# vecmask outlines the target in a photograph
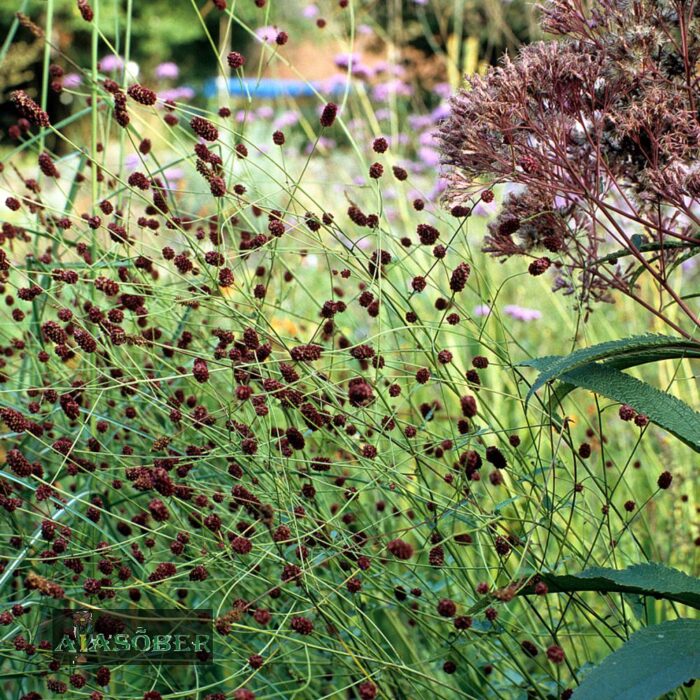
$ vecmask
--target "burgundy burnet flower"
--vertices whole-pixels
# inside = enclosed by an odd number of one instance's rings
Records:
[[[667,489],[670,487],[673,478],[671,473],[669,471],[665,471],[660,474],[657,481],[657,484],[660,489]]]
[[[148,106],[154,105],[157,100],[157,96],[154,91],[139,84],[132,84],[127,90],[128,95],[137,102],[143,105]]]
[[[290,355],[293,360],[301,362],[312,362],[320,359],[323,349],[321,346],[314,344],[305,345],[297,346],[291,349]]]
[[[530,264],[528,270],[531,276],[538,276],[543,274],[548,270],[551,265],[551,260],[547,257],[542,257],[535,260]]]
[[[371,681],[366,681],[359,684],[357,688],[360,700],[374,700],[377,696],[378,690],[375,684]]]
[[[227,56],[227,62],[230,67],[235,70],[239,69],[245,64],[246,60],[244,56],[240,53],[236,51],[230,51]]]
[[[193,375],[195,379],[198,383],[206,383],[209,378],[209,371],[208,366],[205,360],[200,358],[195,358],[193,366]]]
[[[406,169],[402,167],[398,166],[393,166],[392,171],[395,178],[400,181],[405,181],[408,177],[408,173]]]
[[[412,545],[404,540],[398,538],[393,540],[392,540],[387,544],[387,548],[392,555],[401,560],[409,560],[413,555],[414,551]]]
[[[190,125],[193,131],[200,137],[206,141],[212,142],[217,140],[219,135],[217,128],[208,120],[202,117],[196,116],[190,120]]]
[[[538,655],[539,652],[538,649],[534,643],[528,640],[523,640],[521,643],[521,648],[526,655],[533,658]]]
[[[558,665],[564,663],[565,659],[565,653],[563,649],[557,645],[552,645],[547,648],[546,653],[547,658],[553,663]]]
[[[450,289],[454,292],[460,292],[464,290],[470,274],[471,270],[470,266],[466,263],[462,261],[452,273],[450,280]]]
[[[324,107],[320,117],[320,123],[322,127],[327,128],[333,125],[338,111],[338,106],[334,103],[327,103]]]
[[[428,382],[430,378],[431,374],[429,368],[420,368],[416,373],[416,379],[420,384],[424,384]]]
[[[302,635],[308,635],[312,634],[314,627],[312,621],[302,616],[297,616],[292,618],[290,625],[291,629],[296,632]]]
[[[457,609],[456,605],[453,600],[447,599],[441,599],[438,603],[437,607],[437,611],[440,616],[445,617],[454,617]]]
[[[59,178],[60,174],[48,152],[42,152],[39,156],[38,161],[39,167],[43,174],[48,177]]]
[[[77,5],[80,13],[83,20],[87,22],[91,22],[94,18],[94,11],[90,5],[86,0],[78,0]]]
[[[369,174],[370,178],[375,179],[379,179],[383,174],[384,168],[380,163],[376,162],[370,166],[369,170]]]
[[[373,150],[377,153],[381,154],[386,152],[389,145],[387,139],[383,137],[379,137],[374,139],[372,146]]]
[[[31,124],[41,127],[50,127],[50,121],[47,113],[23,90],[15,90],[10,95],[10,100],[22,117],[28,120]]]

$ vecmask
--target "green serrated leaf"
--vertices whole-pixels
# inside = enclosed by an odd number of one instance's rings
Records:
[[[612,367],[602,364],[593,363],[563,374],[559,377],[562,381],[580,388],[584,388],[621,403],[630,405],[638,412],[646,415],[652,422],[668,431],[695,451],[700,453],[700,414],[676,397],[659,390]]]
[[[541,574],[539,578],[546,583],[551,593],[573,593],[587,591],[641,595],[662,598],[700,609],[700,579],[690,576],[679,570],[658,563],[651,562],[634,565],[622,570],[594,567],[575,574],[561,575]],[[518,595],[530,595],[534,593],[534,585],[528,585],[519,590]]]
[[[688,356],[700,357],[700,344],[674,337],[657,334],[645,334],[601,343],[578,350],[566,356],[548,356],[520,363],[524,366],[530,366],[540,370],[540,374],[529,390],[526,399],[526,405],[536,391],[549,381],[559,378],[563,374],[593,362],[609,359],[615,361],[624,359],[628,354],[635,357],[635,365],[647,362]]]
[[[642,629],[634,634],[621,648],[608,656],[586,676],[573,695],[574,700],[654,700],[689,680],[700,676],[700,620],[678,619]]]
[[[679,602],[685,602],[696,607],[700,608],[700,579],[689,575],[677,569],[654,562],[649,562],[631,566],[622,570],[594,567],[582,572],[577,576],[584,579],[605,578],[622,585],[652,591],[663,594],[671,594],[675,596],[688,595],[686,600],[676,597]]]

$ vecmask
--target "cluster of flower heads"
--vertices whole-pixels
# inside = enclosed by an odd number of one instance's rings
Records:
[[[378,633],[370,646],[348,621],[347,610],[353,608],[367,636],[382,614],[394,625],[426,632],[419,651],[447,688],[469,687],[478,694],[499,674],[501,662],[479,638],[499,630],[521,591],[546,596],[547,585],[536,576],[519,576],[518,559],[536,549],[525,526],[501,518],[492,506],[506,498],[525,458],[520,436],[512,429],[488,430],[489,350],[452,344],[473,307],[472,266],[451,243],[451,232],[418,195],[410,196],[416,232],[392,232],[376,204],[352,201],[333,211],[316,210],[294,192],[273,204],[258,192],[246,165],[263,150],[246,140],[228,106],[206,114],[184,108],[141,82],[126,86],[109,77],[100,80],[98,108],[113,118],[114,135],[133,139],[132,167],[113,171],[96,155],[113,147],[110,140],[85,159],[87,171],[70,169],[45,150],[35,153],[38,172],[21,178],[19,190],[4,201],[10,216],[0,236],[0,272],[8,320],[0,359],[1,417],[8,439],[0,485],[0,509],[25,523],[8,541],[16,558],[0,562],[0,579],[15,601],[81,601],[98,606],[157,605],[164,599],[217,609],[214,625],[232,692],[205,694],[206,700],[255,699],[256,673],[291,695],[306,681],[314,698],[347,686],[362,700],[405,693],[425,675]],[[49,641],[16,630],[30,607],[18,602],[0,613],[15,653],[34,668],[45,690],[27,693],[24,700],[81,691],[101,700],[120,669],[74,670],[53,658]],[[391,139],[376,135],[363,144],[373,187],[409,187],[416,171],[397,164]],[[569,697],[566,653],[555,639],[544,649],[527,639],[521,642],[523,663],[538,659],[538,673],[561,677],[561,696]],[[179,179],[159,164],[173,159],[138,130],[143,118],[157,114],[184,144]],[[49,116],[25,92],[13,94],[19,140],[50,123]],[[331,134],[343,116],[335,102],[320,106],[316,134]],[[327,282],[308,289],[313,248],[325,253]],[[76,188],[75,209],[57,210],[50,195],[63,185]],[[275,124],[265,147],[287,148],[284,124]],[[491,572],[488,582],[452,574],[473,569],[475,560]],[[406,347],[398,350],[382,338],[387,321]],[[226,58],[233,71],[246,66],[244,53],[233,51]],[[188,177],[197,195],[182,194],[171,181]],[[619,415],[643,430],[646,420],[629,409]],[[578,447],[576,460],[590,459],[593,449],[587,441]],[[421,266],[420,274],[404,275],[407,255]],[[511,305],[505,312],[526,321],[530,310]],[[476,209],[459,205],[452,226]],[[415,124],[428,135],[438,114]],[[160,700],[167,691],[147,690],[143,700]],[[308,653],[316,654],[314,677],[307,675]],[[667,490],[673,477],[664,471],[657,486]],[[348,657],[348,648],[364,658],[360,669]],[[91,22],[91,7],[81,1],[80,13]],[[284,46],[289,36],[277,30],[274,43]],[[490,188],[480,198],[484,206],[494,199]],[[532,274],[542,274],[549,265],[538,261]],[[636,510],[627,500],[618,510]]]
[[[453,206],[461,206],[485,188],[507,182],[512,188],[504,197],[498,218],[491,225],[484,249],[497,257],[527,256],[531,275],[543,274],[550,266],[555,273],[553,289],[578,294],[581,300],[611,300],[610,290],[619,290],[637,299],[652,313],[655,302],[638,295],[637,282],[640,269],[646,271],[694,325],[699,318],[673,288],[670,278],[678,261],[698,247],[697,228],[700,217],[700,119],[696,105],[700,93],[694,68],[700,59],[699,8],[695,3],[606,1],[586,12],[578,1],[554,0],[544,6],[544,29],[563,36],[561,40],[534,43],[523,48],[516,60],[504,59],[502,66],[468,78],[466,87],[452,99],[450,116],[440,126],[440,148],[450,184],[445,199]]]
[[[137,145],[142,168],[128,174],[129,206],[106,194],[91,213],[57,215],[45,206],[43,189],[67,176],[48,151],[38,154],[37,165],[47,182],[26,179],[27,194],[7,199],[6,206],[19,217],[39,216],[46,231],[63,242],[35,257],[24,250],[32,235],[18,223],[3,225],[2,272],[8,310],[17,328],[2,362],[2,383],[18,389],[18,408],[3,407],[0,417],[14,437],[6,455],[7,477],[0,481],[4,511],[14,514],[35,507],[40,534],[31,557],[12,573],[13,596],[34,592],[50,600],[81,599],[97,605],[152,602],[153,589],[167,587],[185,604],[197,597],[193,583],[218,585],[237,573],[236,598],[217,615],[214,628],[224,641],[247,626],[301,639],[321,634],[330,647],[343,643],[342,617],[314,601],[316,594],[332,595],[344,606],[348,598],[381,591],[371,579],[424,558],[436,573],[443,567],[452,548],[471,543],[469,534],[437,531],[447,503],[470,493],[483,465],[478,450],[457,450],[455,439],[472,433],[479,408],[475,395],[488,361],[480,355],[462,377],[466,392],[456,404],[457,414],[437,400],[423,401],[413,413],[403,398],[453,366],[453,353],[446,348],[414,370],[415,380],[407,384],[387,368],[381,345],[370,339],[356,343],[343,332],[343,318],[352,311],[373,325],[382,314],[381,283],[388,280],[397,257],[385,248],[344,253],[348,266],[332,270],[330,296],[317,302],[318,329],[309,343],[291,343],[263,323],[272,280],[292,287],[296,278],[289,270],[271,276],[278,261],[269,248],[293,234],[337,236],[342,213],[266,210],[248,200],[245,184],[227,182],[220,136],[228,116],[224,110],[215,120],[195,115],[189,119],[194,170],[210,187],[210,208],[223,198],[241,213],[225,220],[215,213],[194,219],[151,167],[152,142],[143,138]],[[369,465],[400,453],[440,467],[443,493],[407,510],[405,493],[413,468],[398,471],[370,487],[364,484]],[[72,674],[51,657],[49,643],[16,636],[15,649],[48,673],[46,689],[55,694],[97,685],[92,697],[101,698],[110,670]],[[418,223],[415,242],[405,235],[401,247],[418,245],[443,264],[446,291],[435,307],[443,315],[467,289],[471,265],[448,254],[437,225]],[[472,620],[457,614],[458,602],[432,602],[422,611],[420,580],[399,568],[413,603],[397,588],[386,601],[413,626],[437,604],[440,617],[455,618],[454,631],[466,634]],[[118,128],[131,129],[136,109],[153,109],[158,98],[146,85],[132,84],[126,92],[108,78],[104,81]],[[493,470],[488,483],[497,488],[508,456],[493,443],[478,448]],[[378,215],[352,204],[345,213],[352,228],[374,230],[381,224]],[[95,547],[87,544],[67,522],[76,511],[103,534]],[[39,125],[46,122],[36,104],[21,94],[14,101],[21,115]],[[328,102],[319,114],[318,130],[333,129],[338,107]],[[373,698],[378,693],[376,680],[354,677],[360,698]],[[258,652],[241,666],[267,672],[272,662]],[[385,137],[368,144],[375,159],[391,150]],[[2,625],[13,625],[24,612],[19,605],[2,615]],[[408,324],[419,324],[418,314],[409,306],[402,311]],[[29,543],[20,534],[9,543],[18,553]],[[99,175],[101,192],[114,187],[107,172]],[[420,541],[424,521],[433,532],[427,546]],[[231,149],[238,160],[247,157],[241,141]],[[91,179],[72,174],[80,192]],[[238,281],[252,272],[254,282],[245,290]],[[238,689],[236,697],[255,697],[249,689]],[[274,133],[275,145],[284,146],[283,133]],[[459,314],[452,309],[449,324],[459,324]],[[456,660],[451,659],[446,672],[456,672]]]
[[[2,272],[8,311],[16,326],[2,361],[2,383],[17,392],[16,408],[4,407],[0,417],[13,436],[6,456],[7,476],[0,481],[1,505],[8,514],[37,509],[30,521],[41,528],[31,556],[13,571],[11,595],[83,600],[96,605],[153,602],[153,590],[166,588],[184,604],[197,602],[197,586],[239,578],[234,598],[213,621],[223,641],[250,627],[301,640],[319,634],[331,649],[344,643],[343,619],[316,601],[317,593],[337,598],[336,606],[347,606],[348,597],[382,596],[406,625],[423,624],[435,608],[457,634],[467,635],[472,619],[463,614],[475,597],[467,582],[456,600],[432,600],[411,569],[421,560],[437,575],[447,562],[461,559],[472,536],[454,530],[448,504],[471,494],[485,463],[491,467],[487,487],[501,489],[510,451],[519,445],[515,434],[503,446],[474,437],[470,449],[456,447],[475,431],[479,407],[476,396],[489,360],[479,355],[461,374],[448,347],[413,368],[407,382],[376,340],[353,341],[342,329],[350,312],[376,325],[384,312],[381,285],[389,282],[398,255],[383,247],[351,254],[340,245],[347,267],[331,270],[330,297],[317,301],[317,330],[307,343],[289,341],[264,323],[272,283],[294,287],[292,271],[273,272],[279,260],[269,248],[293,234],[336,236],[344,213],[267,211],[246,199],[246,185],[226,182],[220,137],[225,118],[191,117],[194,170],[210,186],[210,208],[223,198],[242,213],[226,220],[215,213],[194,219],[150,167],[151,142],[143,138],[137,146],[144,168],[128,174],[129,206],[105,194],[91,213],[57,215],[44,205],[44,188],[66,176],[48,152],[39,153],[36,164],[47,181],[25,180],[28,192],[5,203],[16,216],[39,216],[46,231],[63,243],[29,255],[30,231],[18,224],[3,225]],[[445,291],[434,307],[453,326],[461,323],[456,301],[466,294],[472,267],[448,252],[437,225],[418,223],[415,241],[405,235],[399,247],[418,246],[441,265]],[[93,698],[101,698],[108,671],[71,673],[51,657],[49,643],[15,636],[14,647],[48,675],[45,688],[53,694],[95,685]],[[119,128],[130,128],[135,109],[152,109],[157,98],[148,87],[136,84],[125,91],[105,80]],[[425,396],[413,410],[407,398],[452,374],[465,389],[454,406]],[[407,506],[414,468],[431,464],[433,495]],[[488,537],[495,562],[518,546],[519,538],[496,527]],[[378,215],[351,204],[344,227],[373,230],[381,225]],[[380,679],[334,676],[330,665],[326,683],[356,682],[360,698],[375,698]],[[411,461],[375,483],[367,483],[370,465],[399,459]],[[77,512],[101,534],[94,547],[75,534]],[[330,102],[322,110],[317,128],[332,130],[339,110]],[[258,652],[242,669],[257,665],[264,674],[275,664]],[[375,139],[368,147],[376,159],[390,151],[386,139]],[[420,317],[410,305],[403,308],[404,323],[420,327]],[[19,606],[4,614],[1,623],[10,627],[23,614]],[[404,586],[378,586],[372,579],[397,575]],[[29,542],[19,533],[9,544],[18,554]],[[452,654],[444,672],[456,673],[461,652]],[[17,98],[22,115],[35,114],[33,103]],[[415,292],[424,295],[429,271],[412,285]],[[89,187],[90,179],[72,175],[79,190]],[[99,182],[102,192],[112,187],[105,172]],[[244,289],[239,281],[252,273],[253,283]],[[238,143],[235,158],[246,158]]]

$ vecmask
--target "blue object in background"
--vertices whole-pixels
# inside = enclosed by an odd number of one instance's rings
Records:
[[[228,93],[233,97],[267,99],[286,97],[298,98],[316,96],[314,90],[323,95],[330,96],[342,94],[345,90],[345,82],[336,81],[308,82],[300,80],[265,78],[246,78],[230,77],[228,81]],[[204,85],[204,97],[213,98],[217,96],[221,78],[213,78],[206,81]]]

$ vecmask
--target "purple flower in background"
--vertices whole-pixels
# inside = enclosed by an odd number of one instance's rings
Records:
[[[165,171],[164,174],[166,182],[166,187],[171,190],[177,189],[178,181],[184,177],[184,172],[181,168],[177,168],[173,167],[175,168],[170,168]]]
[[[263,42],[270,43],[274,43],[279,32],[278,28],[271,26],[265,26],[257,29],[255,33],[259,40]]]
[[[432,201],[437,200],[440,195],[447,189],[448,185],[448,181],[444,178],[439,178],[437,182],[429,196],[429,199]]]
[[[431,117],[434,122],[438,122],[450,116],[450,108],[449,104],[445,102],[441,104],[431,112]]]
[[[436,145],[435,138],[435,134],[430,131],[423,131],[419,136],[418,142],[422,146],[432,147]]]
[[[335,89],[344,87],[346,84],[346,75],[334,75],[314,83],[316,89],[323,93],[327,92],[332,93]]]
[[[373,72],[369,67],[362,64],[360,55],[353,53],[343,53],[335,56],[334,61],[335,66],[339,69],[346,71],[350,69],[351,74],[362,79],[366,79],[372,76]]]
[[[79,74],[75,73],[67,73],[63,78],[63,87],[70,89],[79,87],[83,82],[82,78]]]
[[[527,322],[540,319],[542,315],[540,311],[516,305],[506,305],[503,310],[506,314],[517,320]]]
[[[274,123],[274,127],[277,129],[283,129],[286,127],[290,127],[298,123],[299,119],[299,115],[296,111],[290,110],[281,113],[277,118]]]
[[[256,115],[258,118],[266,120],[272,118],[274,111],[272,107],[268,105],[264,105],[256,110]]]
[[[475,307],[474,312],[474,316],[480,317],[484,317],[490,314],[491,310],[489,306],[485,304],[482,304]]]
[[[336,141],[326,137],[322,136],[318,138],[316,146],[321,149],[332,150],[336,145]],[[305,153],[308,154],[312,153],[314,149],[314,143],[309,143],[305,149]]]
[[[334,58],[334,65],[339,68],[343,69],[347,69],[351,63],[358,63],[360,60],[359,55],[355,53],[343,53],[337,54]]]
[[[480,199],[473,208],[472,213],[473,216],[486,216],[492,213],[489,209],[487,204]]]
[[[185,86],[172,88],[161,91],[158,92],[158,98],[163,101],[173,101],[173,102],[189,100],[193,98],[195,94],[193,89]]]
[[[123,68],[124,66],[124,62],[122,58],[114,54],[110,54],[100,59],[98,64],[99,70],[106,73],[114,72]]]
[[[434,168],[440,164],[440,154],[436,149],[424,146],[424,147],[419,148],[418,153],[420,164],[425,167]]]
[[[130,172],[134,170],[140,165],[141,161],[139,155],[135,154],[127,154],[124,160],[124,166],[126,170]]]
[[[419,131],[426,128],[432,126],[432,120],[430,116],[426,115],[410,115],[408,118],[409,125],[413,131]]]
[[[317,6],[313,4],[310,4],[305,7],[303,11],[303,17],[310,19],[315,17],[319,14],[319,10]]]
[[[433,90],[441,99],[446,100],[452,95],[452,89],[449,83],[445,82],[441,82],[434,85]]]
[[[351,73],[353,77],[355,77],[361,80],[369,80],[373,76],[374,72],[371,68],[362,64],[353,64]]]
[[[387,101],[391,96],[404,97],[408,97],[412,95],[413,91],[410,85],[399,79],[394,79],[377,85],[374,87],[372,95],[373,99],[380,101]]]
[[[555,195],[553,204],[555,209],[561,209],[565,210],[572,204],[572,200],[570,196]]]
[[[163,62],[156,67],[155,72],[155,77],[159,79],[177,79],[179,75],[179,69],[177,65],[173,62]]]

